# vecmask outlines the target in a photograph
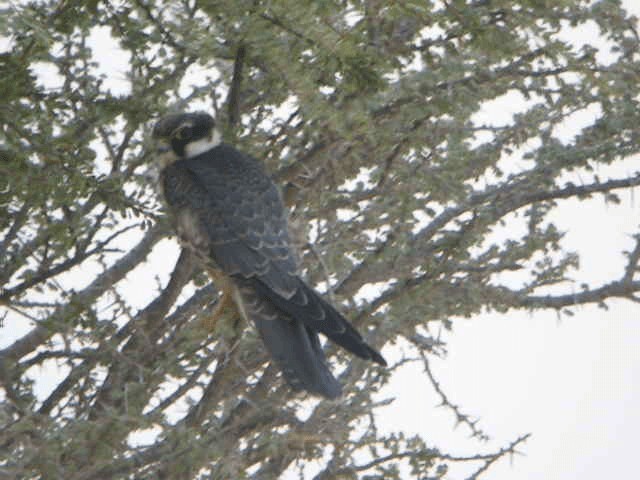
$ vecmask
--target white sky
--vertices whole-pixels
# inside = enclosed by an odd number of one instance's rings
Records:
[[[448,355],[445,360],[431,359],[432,369],[447,394],[464,412],[480,418],[480,427],[493,438],[483,447],[490,452],[529,431],[533,436],[519,449],[526,454],[494,465],[484,477],[495,480],[574,479],[591,480],[636,478],[636,437],[640,427],[640,387],[632,381],[640,377],[640,321],[640,307],[629,302],[612,301],[608,312],[593,306],[577,309],[575,316],[558,318],[554,312],[528,313],[515,310],[505,315],[489,314],[454,321],[454,332],[446,335]],[[631,195],[623,197],[623,206],[608,207],[599,200],[586,203],[569,202],[555,214],[562,229],[569,229],[567,246],[581,254],[581,271],[575,276],[578,281],[589,280],[593,286],[620,276],[624,263],[620,252],[632,244],[631,235],[637,231],[640,218],[640,204]],[[434,408],[439,401],[419,367],[411,365],[397,374],[387,391],[395,394],[397,400],[378,415],[381,426],[391,431],[402,430],[408,434],[419,433],[439,447],[455,454],[472,454],[478,451],[478,442],[469,439],[469,431],[464,425],[453,430],[454,420],[450,411]],[[106,30],[91,40],[102,49],[100,55],[106,62],[100,67],[112,81],[111,88],[116,91],[126,90],[128,84],[123,73],[127,58],[114,50]],[[637,169],[637,158],[606,172],[622,175]],[[626,0],[623,4],[640,17],[640,1]],[[504,105],[494,105],[486,114],[494,117],[505,112]],[[450,479],[464,478],[467,468],[451,470]],[[176,260],[174,253],[160,255],[169,266]],[[10,341],[5,328],[0,348]],[[16,328],[10,333],[19,336],[25,329]],[[581,33],[589,41],[589,31]]]
[[[640,376],[640,338],[639,307],[628,302],[612,301],[608,312],[591,305],[577,309],[575,316],[558,318],[554,312],[540,312],[533,315],[520,311],[513,311],[506,314],[486,314],[455,321],[453,333],[446,335],[448,355],[445,360],[433,359],[431,365],[434,374],[452,401],[461,406],[464,412],[480,419],[480,426],[493,437],[486,448],[503,446],[521,434],[532,432],[532,436],[519,450],[527,454],[492,466],[487,479],[565,479],[600,480],[604,478],[635,478],[630,474],[635,468],[636,435],[640,428],[640,388],[632,382]],[[395,378],[390,390],[396,392],[397,401],[380,418],[389,429],[424,434],[436,444],[458,454],[471,454],[477,450],[477,442],[469,439],[469,430],[463,425],[452,431],[453,415],[443,409],[434,409],[439,400],[417,367],[407,367],[399,378]],[[632,233],[640,217],[640,206],[627,199],[623,208],[608,209],[593,202],[581,215],[576,207],[566,213],[572,216],[571,244],[581,253],[585,272],[592,272],[603,280],[618,277],[623,263],[620,251],[630,243],[626,233]],[[465,478],[454,474],[448,478]]]

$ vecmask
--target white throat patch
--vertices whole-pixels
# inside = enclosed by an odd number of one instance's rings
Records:
[[[189,143],[185,145],[185,158],[191,158],[201,154],[218,146],[221,142],[221,134],[215,129],[213,129],[211,135],[207,137]]]

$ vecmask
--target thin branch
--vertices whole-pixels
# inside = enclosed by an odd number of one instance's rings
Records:
[[[124,277],[129,271],[137,266],[141,260],[147,256],[151,249],[164,235],[164,230],[158,226],[149,230],[140,242],[132,250],[117,261],[109,268],[103,272],[87,287],[81,291],[71,296],[68,302],[54,311],[48,318],[47,324],[54,324],[58,321],[68,317],[76,315],[93,302]],[[39,323],[29,333],[4,349],[0,351],[0,362],[15,364],[18,360],[32,351],[48,339],[55,332]]]
[[[135,376],[134,372],[126,367],[138,359],[143,363],[153,361],[153,356],[149,354],[149,347],[154,345],[161,332],[158,326],[163,321],[166,314],[177,298],[180,292],[191,276],[194,266],[193,258],[188,250],[183,249],[167,285],[158,296],[141,311],[132,322],[138,326],[138,333],[133,335],[122,349],[122,355],[116,361],[112,362],[109,373],[96,397],[94,408],[88,418],[95,418],[100,412],[117,405],[123,400],[116,392],[120,392],[124,384]]]
[[[244,44],[240,43],[237,48],[234,65],[234,68],[226,104],[227,104],[228,120],[228,131],[232,132],[236,132],[240,120],[241,102],[241,92],[243,75],[243,71],[246,55],[246,48]]]
[[[419,351],[423,361],[424,369],[435,391],[440,399],[440,405],[450,410],[454,413],[456,420],[456,424],[464,424],[470,429],[472,437],[484,442],[488,441],[490,438],[484,431],[477,426],[479,420],[472,420],[469,415],[462,413],[459,406],[452,403],[441,387],[440,384],[433,375],[427,355],[423,351]]]
[[[532,435],[529,433],[522,436],[511,442],[508,446],[503,448],[498,452],[492,455],[478,455],[476,459],[484,459],[485,463],[477,470],[470,475],[466,480],[477,480],[482,473],[486,472],[491,465],[507,454],[514,455],[519,453],[515,448],[524,442]],[[445,459],[455,460],[457,458],[455,457],[442,456]]]
[[[105,253],[110,250],[106,248],[108,244],[121,235],[133,229],[138,228],[138,225],[132,224],[117,230],[104,240],[97,243],[95,247],[87,251],[77,251],[75,255],[48,269],[40,272],[14,287],[1,291],[0,298],[0,303],[8,303],[12,301],[12,297],[16,297],[35,285],[40,284],[61,273],[65,272],[82,263],[93,255]]]
[[[625,283],[632,283],[635,275],[639,271],[640,253],[640,233],[635,235],[636,244],[633,250],[628,255],[628,260],[627,265],[624,276],[622,280]]]
[[[602,304],[606,299],[615,297],[631,299],[634,294],[640,291],[640,281],[614,281],[601,287],[563,295],[547,295],[543,296],[527,295],[509,289],[505,287],[496,287],[497,297],[504,301],[504,303],[515,307],[560,309],[564,307],[592,303],[597,303]]]
[[[13,221],[9,229],[4,237],[0,243],[0,254],[4,255],[7,253],[9,245],[11,244],[20,230],[28,219],[28,213],[31,207],[28,202],[24,202],[18,211],[13,216]]]

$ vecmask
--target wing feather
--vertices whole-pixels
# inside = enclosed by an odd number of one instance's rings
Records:
[[[259,277],[270,288],[286,297],[293,294],[297,286],[296,281],[297,261],[294,251],[291,247],[288,231],[286,210],[275,185],[256,160],[243,154],[232,147],[224,144],[215,148],[215,162],[205,155],[185,160],[183,166],[192,176],[198,190],[201,205],[199,215],[203,220],[203,226],[211,239],[210,254],[226,273],[246,278]]]

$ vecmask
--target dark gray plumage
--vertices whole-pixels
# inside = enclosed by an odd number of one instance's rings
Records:
[[[297,274],[296,258],[289,238],[286,211],[276,186],[266,174],[258,161],[229,145],[219,143],[219,135],[215,132],[213,118],[200,112],[167,116],[159,121],[154,130],[154,137],[168,142],[167,152],[172,158],[166,162],[161,174],[161,186],[177,232],[183,244],[192,249],[207,268],[222,272],[231,286],[231,293],[241,313],[255,324],[269,352],[291,386],[331,398],[341,395],[341,387],[329,370],[318,337],[319,331],[342,347],[362,358],[386,365],[384,358],[366,343],[361,336],[339,312],[304,282]]]

